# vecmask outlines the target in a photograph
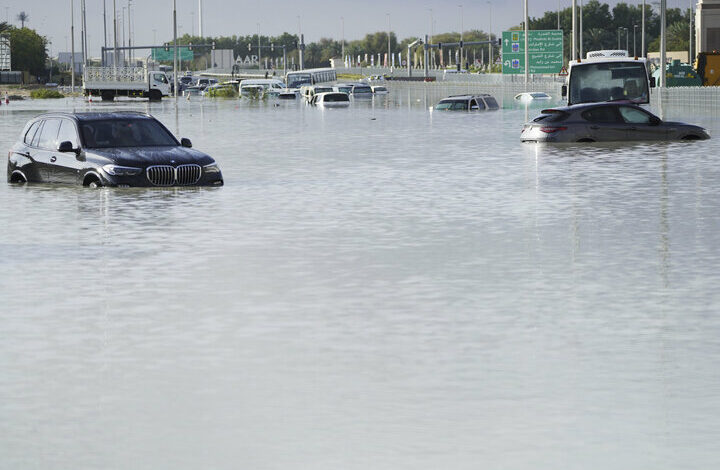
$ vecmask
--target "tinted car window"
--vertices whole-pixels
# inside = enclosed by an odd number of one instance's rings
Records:
[[[86,121],[81,123],[81,134],[87,148],[137,147],[170,146],[177,146],[178,142],[163,126],[153,119],[115,119],[109,120]]]
[[[651,116],[647,113],[641,110],[635,108],[623,106],[619,108],[620,113],[622,116],[625,122],[629,123],[638,124],[649,124],[651,121]]]
[[[37,131],[39,127],[40,121],[37,121],[31,125],[25,135],[24,139],[24,143],[28,145],[31,145],[36,132]]]
[[[60,128],[59,133],[57,138],[57,142],[60,143],[66,141],[70,141],[75,149],[79,147],[79,142],[76,129],[74,123],[67,119],[63,119]]]
[[[329,94],[324,96],[324,101],[327,102],[346,102],[350,101],[348,95],[340,93],[332,93],[334,94]]]
[[[44,149],[48,149],[57,150],[57,138],[60,125],[60,119],[47,119],[41,131],[39,143],[39,147]]]
[[[565,112],[557,110],[544,110],[542,114],[538,117],[533,120],[535,122],[541,122],[539,121],[548,122],[559,122],[563,121],[568,118],[569,114]]]
[[[38,124],[37,129],[32,139],[32,141],[31,145],[34,147],[38,147],[41,133],[43,125],[44,125],[44,121],[40,121]]]
[[[601,123],[614,123],[621,122],[620,117],[614,107],[605,106],[603,107],[598,107],[589,109],[582,113],[582,117],[586,120],[590,122]]]
[[[498,109],[499,107],[498,103],[497,102],[494,97],[484,97],[485,101],[489,109]]]

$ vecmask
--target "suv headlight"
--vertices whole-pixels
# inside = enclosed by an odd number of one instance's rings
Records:
[[[129,167],[120,166],[111,164],[109,164],[102,167],[104,171],[110,175],[117,176],[130,176],[139,174],[142,170],[141,168]]]
[[[203,166],[204,173],[212,174],[215,173],[220,173],[220,171],[219,167],[216,162]]]

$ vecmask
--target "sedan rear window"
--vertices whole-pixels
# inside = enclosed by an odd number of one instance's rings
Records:
[[[346,94],[342,93],[334,93],[330,94],[324,95],[324,101],[327,102],[348,102],[350,97]]]
[[[559,122],[563,121],[568,118],[569,114],[563,111],[559,110],[547,109],[549,110],[543,110],[541,115],[533,120],[535,122]]]
[[[177,146],[178,142],[165,128],[156,121],[151,119],[113,119],[82,122],[80,127],[85,146],[89,148],[139,147],[170,146]]]

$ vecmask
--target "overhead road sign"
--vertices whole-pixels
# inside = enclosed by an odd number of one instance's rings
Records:
[[[563,30],[530,30],[528,40],[529,74],[555,74],[560,73],[563,66]],[[524,31],[504,31],[502,35],[502,74],[525,74],[525,42]]]

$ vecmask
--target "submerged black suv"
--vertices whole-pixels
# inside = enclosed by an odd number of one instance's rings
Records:
[[[42,182],[77,184],[93,187],[106,186],[166,186],[223,185],[222,173],[212,157],[191,148],[191,140],[183,138],[180,143],[158,120],[147,114],[136,112],[113,112],[109,113],[51,113],[40,115],[27,123],[18,141],[11,150],[8,157],[7,175],[9,183]]]

